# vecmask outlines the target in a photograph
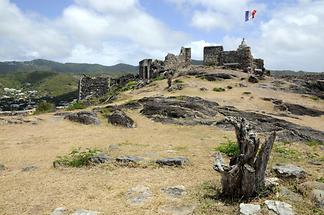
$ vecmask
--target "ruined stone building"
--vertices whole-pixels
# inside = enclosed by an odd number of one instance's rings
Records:
[[[129,81],[137,79],[134,75],[130,74],[126,75],[125,75],[118,78],[104,77],[89,77],[91,76],[83,75],[80,79],[78,85],[78,100],[88,99],[88,98],[105,96],[104,95],[110,90],[112,86],[122,86],[126,85]]]
[[[251,48],[246,44],[244,39],[236,50],[224,51],[223,46],[212,46],[204,47],[203,64],[206,66],[219,66],[229,68],[241,69],[245,71],[256,71],[262,73],[265,71],[263,59],[254,59],[252,55]],[[145,59],[139,62],[139,75],[140,79],[147,80],[153,79],[158,76],[162,73],[166,71],[177,71],[180,69],[185,68],[191,65],[191,48],[184,48],[182,47],[179,55],[169,54],[166,56],[164,61],[159,60]]]
[[[110,78],[108,77],[91,77],[84,75],[80,78],[78,86],[78,100],[82,100],[91,97],[98,97],[102,96],[106,94],[110,86]]]
[[[186,48],[182,47],[179,55],[177,56],[173,54],[169,54],[166,56],[164,61],[159,60],[145,59],[139,62],[139,75],[140,79],[147,80],[153,79],[157,77],[162,73],[169,70],[176,71],[179,69],[184,68],[191,65],[191,48]]]
[[[259,69],[264,70],[264,61],[261,59],[254,59],[251,52],[251,48],[250,47],[246,45],[244,38],[242,42],[239,46],[237,50],[225,51],[223,50],[223,46],[213,46],[205,47],[204,50],[204,59],[203,61],[205,66],[225,66],[225,67],[242,69],[244,70],[248,68],[255,69]]]

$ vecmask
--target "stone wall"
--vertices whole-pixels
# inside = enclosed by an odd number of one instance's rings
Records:
[[[242,69],[253,68],[253,58],[250,47],[239,47],[237,51],[238,52],[240,67]]]
[[[239,63],[240,61],[240,57],[237,51],[223,51],[222,53],[221,51],[220,60],[220,64],[218,65],[224,65],[228,64]]]
[[[108,91],[110,84],[110,78],[108,77],[91,77],[84,75],[80,78],[78,88],[78,100],[81,100],[92,97],[99,97],[105,95]]]
[[[210,66],[215,65],[215,66],[219,65],[221,60],[220,58],[221,54],[223,51],[223,46],[210,46],[208,47],[204,47],[204,57],[203,62],[204,60],[204,65]]]
[[[164,69],[167,70],[177,70],[181,68],[184,68],[191,65],[191,48],[186,48],[182,47],[178,56],[169,53],[165,58],[164,63]]]
[[[265,69],[264,64],[264,60],[262,59],[254,59],[254,64],[256,69],[266,70]]]
[[[145,59],[139,62],[139,78],[144,80],[148,80],[152,79],[156,77],[163,71],[164,71],[164,62],[159,60]]]

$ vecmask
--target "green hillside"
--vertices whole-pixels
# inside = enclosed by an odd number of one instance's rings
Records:
[[[80,74],[84,73],[107,74],[113,76],[119,76],[128,73],[136,74],[138,70],[136,66],[125,64],[118,64],[111,66],[105,66],[97,64],[89,64],[67,63],[61,63],[40,59],[35,60],[20,62],[16,61],[6,62],[0,62],[0,73],[24,72],[45,71],[49,72],[68,73],[73,73]]]
[[[37,90],[39,96],[59,96],[65,94],[70,93],[77,90],[78,76],[70,74],[50,72],[46,71],[38,71],[34,72],[19,72],[0,74],[0,94],[4,88],[10,88],[21,89],[25,91],[30,90]]]

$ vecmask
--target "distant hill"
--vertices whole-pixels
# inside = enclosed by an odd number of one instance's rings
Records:
[[[192,63],[194,65],[203,65],[203,61],[201,60],[194,60],[193,58]]]
[[[90,64],[68,63],[60,63],[52,61],[40,59],[20,62],[16,61],[4,62],[0,62],[0,73],[19,72],[26,72],[43,71],[63,73],[77,73],[75,74],[86,73],[107,74],[113,76],[118,76],[123,74],[130,73],[134,74],[138,72],[138,67],[136,66],[125,64],[118,64],[111,66],[105,66],[97,64]]]
[[[275,76],[296,76],[313,75],[317,75],[322,73],[311,72],[303,71],[301,71],[285,70],[270,70],[271,74]]]

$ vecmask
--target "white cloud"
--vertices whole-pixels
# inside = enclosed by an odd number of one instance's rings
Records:
[[[184,33],[171,30],[167,26],[144,11],[137,0],[102,1],[100,0],[75,0],[75,3],[64,9],[61,16],[54,20],[48,20],[40,16],[34,17],[24,13],[15,5],[7,0],[0,0],[0,44],[2,48],[0,51],[0,60],[25,60],[35,58],[44,58],[63,61],[89,62],[105,64],[112,64],[122,62],[137,64],[141,57],[153,57],[151,53],[159,53],[166,52],[175,48],[184,42],[188,41],[188,37]]]
[[[324,20],[324,1],[319,1],[302,0],[298,4],[286,6],[272,12],[272,18],[268,21],[263,23],[260,28],[260,37],[256,37],[252,42],[255,49],[256,54],[266,59],[266,63],[270,68],[279,69],[287,69],[320,71],[324,72],[324,63],[323,59],[324,51],[324,45],[323,41],[324,35],[324,23],[320,20]]]
[[[191,25],[197,28],[202,30],[209,31],[215,29],[220,29],[228,31],[243,24],[244,16],[244,11],[249,10],[256,9],[260,12],[265,9],[265,4],[258,4],[253,1],[245,0],[166,0],[175,4],[179,8],[187,7],[191,7],[190,13],[192,14],[191,21]]]

